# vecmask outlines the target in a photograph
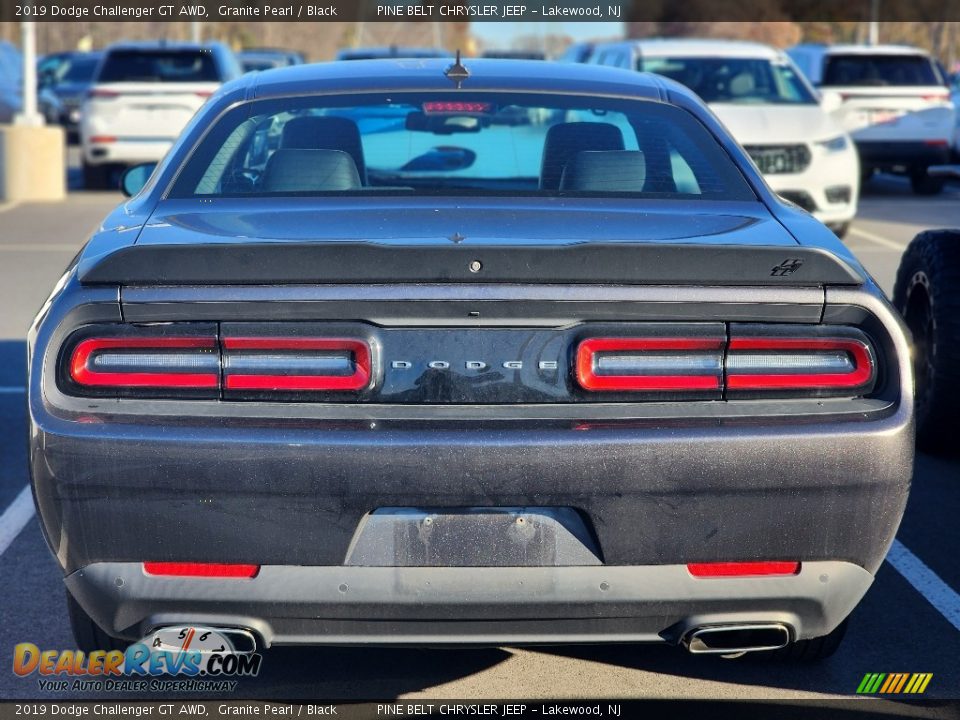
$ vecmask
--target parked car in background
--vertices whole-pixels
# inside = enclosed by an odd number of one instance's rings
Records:
[[[546,59],[545,53],[541,51],[527,50],[496,49],[487,50],[482,53],[482,58],[493,59],[535,60],[542,60]]]
[[[260,71],[300,64],[304,62],[302,55],[298,53],[277,49],[262,48],[264,49],[250,49],[239,52],[237,56],[244,72]]]
[[[568,62],[583,63],[588,61],[593,52],[595,45],[591,42],[580,42],[571,44],[557,60],[561,62]]]
[[[116,44],[107,49],[82,109],[81,136],[84,182],[88,188],[101,188],[112,184],[118,170],[133,164],[160,160],[187,123],[205,101],[225,82],[243,73],[233,53],[222,43],[199,44],[158,42]]]
[[[948,161],[955,136],[956,112],[945,77],[937,63],[924,51],[914,47],[894,45],[839,45],[805,44],[793,47],[786,52],[823,94],[833,96],[833,115],[852,136],[858,150],[864,179],[869,178],[877,169],[907,174],[915,194],[938,194],[943,188],[944,178],[929,176],[927,167]]]
[[[23,71],[22,58],[19,50],[9,42],[0,41],[0,123],[11,123],[17,114],[22,111],[23,101],[22,93],[23,83]],[[60,100],[46,88],[38,88],[37,100],[39,112],[47,124],[58,124],[62,111]]]
[[[46,302],[29,332],[30,468],[42,533],[63,573],[76,643],[84,651],[115,648],[173,623],[246,633],[250,645],[487,645],[651,642],[719,654],[767,651],[767,658],[820,659],[838,649],[847,617],[871,585],[897,530],[906,503],[914,458],[910,349],[898,317],[863,266],[824,225],[775,195],[730,133],[689,89],[661,77],[581,64],[477,59],[464,61],[470,76],[458,86],[447,60],[326,63],[241,77],[209,101],[160,165],[125,174],[127,200],[103,220]],[[512,106],[553,122],[518,126],[491,121]],[[407,115],[393,130],[367,133],[358,118],[383,114]]]
[[[443,58],[450,57],[451,53],[443,49],[422,47],[382,46],[384,47],[350,48],[340,50],[336,56],[336,60],[355,60],[401,58]]]
[[[779,195],[807,210],[842,237],[856,213],[860,181],[856,151],[848,135],[820,104],[816,93],[786,55],[766,45],[745,42],[694,39],[654,40],[597,44],[590,62],[659,74],[686,85],[701,97],[725,124],[754,160],[770,185]]]
[[[79,131],[82,107],[92,85],[94,76],[103,54],[99,52],[62,53],[55,64],[48,63],[46,57],[38,63],[38,81],[41,87],[57,97],[61,105],[59,121],[67,130],[68,142],[79,142]]]

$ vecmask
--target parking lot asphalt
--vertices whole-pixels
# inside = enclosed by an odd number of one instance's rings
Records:
[[[577,697],[738,698],[789,699],[853,694],[866,672],[933,672],[926,698],[960,698],[960,659],[956,650],[960,634],[960,523],[960,460],[920,456],[917,461],[913,489],[892,562],[885,563],[867,597],[853,614],[846,640],[835,657],[816,665],[771,664],[760,660],[690,656],[675,648],[626,646],[461,650],[399,649],[274,649],[266,652],[260,677],[242,681],[233,697],[269,699],[320,697],[331,700],[395,698],[573,698]],[[29,641],[45,649],[73,647],[59,572],[43,541],[31,506],[22,494],[27,482],[24,338],[29,322],[62,270],[94,226],[119,199],[115,194],[74,192],[66,202],[0,208],[0,514],[0,656],[0,699],[32,698],[95,699],[95,693],[79,696],[47,694],[38,688],[36,677],[18,678],[11,670],[14,644]],[[847,242],[887,292],[891,291],[900,254],[916,232],[929,227],[960,227],[960,188],[951,188],[938,198],[915,198],[904,180],[883,176],[870,182]]]

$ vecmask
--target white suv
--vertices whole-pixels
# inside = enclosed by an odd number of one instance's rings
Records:
[[[86,188],[101,188],[111,185],[117,169],[140,163],[159,161],[194,114],[222,83],[240,75],[242,71],[233,53],[224,44],[125,43],[111,46],[107,51],[97,70],[93,84],[82,107],[81,134],[84,180]]]
[[[657,73],[688,86],[702,98],[752,157],[775,192],[810,212],[842,237],[856,213],[860,176],[857,154],[847,133],[821,106],[816,92],[786,55],[766,45],[737,41],[685,39],[654,39],[597,45],[589,62]]]
[[[946,79],[935,61],[924,51],[908,46],[820,45],[797,45],[786,52],[824,95],[835,95],[838,108],[832,114],[852,136],[859,152],[865,179],[878,169],[906,173],[910,178],[913,190],[919,194],[937,194],[943,189],[944,178],[927,175],[928,166],[948,162],[954,133],[955,113]]]

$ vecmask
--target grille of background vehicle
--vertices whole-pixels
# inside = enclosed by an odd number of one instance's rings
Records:
[[[809,148],[803,144],[794,145],[746,145],[745,149],[757,165],[761,172],[765,174],[785,174],[802,172],[810,165],[811,155]]]

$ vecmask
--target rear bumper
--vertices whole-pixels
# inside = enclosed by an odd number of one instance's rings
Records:
[[[122,164],[131,165],[150,162],[159,162],[166,154],[176,138],[121,138],[105,143],[94,143],[85,138],[82,142],[83,161],[88,165],[111,164]]]
[[[860,157],[860,163],[863,168],[884,168],[902,166],[909,167],[922,167],[949,162],[950,154],[950,148],[948,143],[940,144],[929,144],[919,141],[890,142],[886,141],[865,141],[857,140],[856,144]]]
[[[578,511],[595,534],[602,562],[614,566],[767,559],[850,561],[872,572],[879,566],[895,534],[907,498],[912,458],[912,425],[899,414],[867,421],[848,420],[805,424],[774,419],[576,422],[460,423],[399,429],[389,421],[353,422],[310,421],[232,425],[228,423],[140,425],[86,423],[45,419],[34,427],[33,477],[39,512],[52,547],[68,573],[95,562],[190,561],[315,566],[343,565],[361,520],[376,509],[394,507],[569,507]]]
[[[98,563],[74,572],[65,579],[70,591],[101,626],[114,634],[136,640],[160,626],[182,624],[248,628],[267,646],[292,644],[349,645],[439,644],[478,645],[622,642],[677,642],[695,627],[751,622],[783,622],[796,640],[827,634],[846,617],[868,589],[873,577],[863,569],[845,562],[814,562],[805,564],[798,575],[786,577],[726,579],[695,579],[682,566],[450,568],[264,567],[256,578],[247,580],[160,578],[145,575],[137,563]]]

